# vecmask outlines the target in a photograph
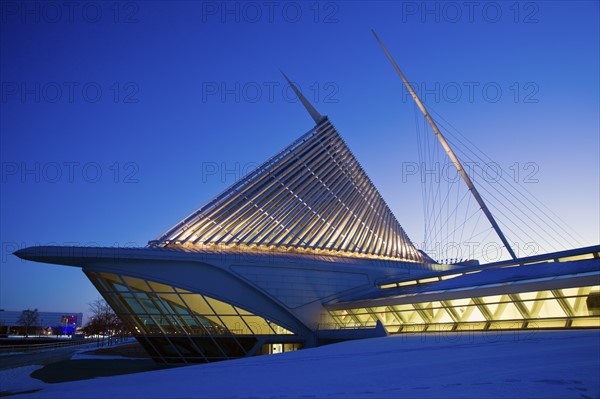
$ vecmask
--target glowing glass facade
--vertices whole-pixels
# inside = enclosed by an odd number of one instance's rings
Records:
[[[242,357],[263,349],[256,346],[265,342],[282,342],[281,336],[291,337],[294,333],[283,327],[243,309],[210,297],[149,280],[110,273],[98,273],[88,272],[87,275],[106,300],[128,326],[140,342],[156,361],[169,363],[180,362],[186,363],[207,362]],[[259,341],[259,337],[268,338]]]
[[[329,311],[339,328],[374,327],[379,320],[389,333],[404,333],[450,331],[562,328],[600,328],[600,285],[579,287],[476,297],[471,297],[433,301],[419,301],[418,297],[413,299],[413,303]]]
[[[419,333],[444,331],[570,328],[600,328],[600,256],[599,247],[591,247],[482,266],[467,267],[451,272],[442,272],[416,279],[401,278],[383,282],[369,293],[349,300],[325,305],[328,312],[323,318],[329,318],[332,328],[350,329],[374,327],[379,321],[389,333]]]

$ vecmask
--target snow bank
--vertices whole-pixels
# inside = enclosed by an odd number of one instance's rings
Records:
[[[397,336],[349,342],[276,355],[256,357],[232,361],[66,383],[48,385],[42,390],[33,394],[19,395],[19,399],[68,397],[87,398],[292,398],[302,397],[323,398],[499,398],[596,398],[600,396],[600,330],[559,332],[449,333],[441,335]]]
[[[45,388],[48,384],[29,376],[36,370],[43,367],[42,365],[30,365],[32,366],[27,366],[3,370],[0,370],[0,392],[6,392],[15,393],[35,389]]]

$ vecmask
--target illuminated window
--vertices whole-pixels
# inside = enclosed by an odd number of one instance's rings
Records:
[[[451,299],[442,301],[422,302],[365,308],[342,309],[329,312],[331,319],[343,328],[371,327],[378,319],[390,333],[401,333],[449,330],[478,330],[587,327],[597,328],[600,324],[600,286],[583,287],[536,291],[480,297]]]
[[[210,297],[153,281],[107,273],[91,273],[87,275],[122,319],[137,334],[141,343],[156,360],[172,362],[199,362],[244,356],[247,351],[253,348],[257,341],[254,335],[294,335],[292,331],[244,309]]]

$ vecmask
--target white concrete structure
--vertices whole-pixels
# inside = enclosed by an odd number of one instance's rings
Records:
[[[552,328],[600,328],[600,246],[486,265],[438,264],[414,246],[369,178],[326,116],[322,116],[295,90],[317,125],[311,130],[144,248],[33,247],[16,251],[16,256],[34,261],[81,267],[111,306],[131,328],[137,338],[158,362],[206,362],[290,350],[341,340],[417,331]]]

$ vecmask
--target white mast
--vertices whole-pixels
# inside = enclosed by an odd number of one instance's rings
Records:
[[[375,37],[399,75],[419,108],[430,125],[441,144],[460,174],[479,205],[505,247],[513,259],[518,259],[487,206],[460,162],[434,121],[398,66],[382,42],[373,29],[372,31]]]

